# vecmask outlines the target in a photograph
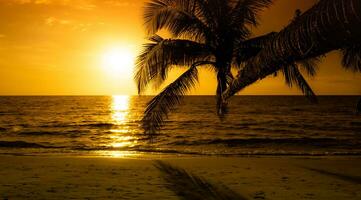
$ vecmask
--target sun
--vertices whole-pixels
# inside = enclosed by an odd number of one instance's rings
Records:
[[[113,48],[104,52],[102,56],[102,67],[110,74],[116,76],[123,75],[127,75],[127,76],[131,75],[133,71],[134,61],[135,57],[131,50],[126,48]]]

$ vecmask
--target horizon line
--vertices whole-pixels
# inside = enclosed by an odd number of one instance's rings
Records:
[[[36,94],[32,95],[1,95],[0,93],[0,97],[101,97],[120,96],[126,96],[137,97],[135,96],[144,97],[153,97],[158,95],[137,95],[117,94],[113,94],[95,95],[65,95],[62,94],[58,95],[49,94],[51,95],[40,95]],[[293,96],[306,97],[305,95],[295,94],[245,94],[243,95],[234,95],[239,97],[244,96],[285,96],[285,97],[289,96]],[[322,94],[318,95],[315,95],[320,97],[325,96],[361,96],[361,94]],[[189,95],[183,95],[186,96],[203,96],[208,97],[215,96],[217,95],[202,95],[204,94],[196,95],[191,94]]]

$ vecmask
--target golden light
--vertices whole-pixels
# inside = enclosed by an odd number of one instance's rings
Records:
[[[131,136],[118,136],[120,135],[116,136],[115,135],[111,137],[115,142],[111,144],[111,146],[116,148],[127,147],[132,147],[136,145],[136,142],[132,142],[132,140],[135,138]]]
[[[102,56],[102,66],[110,75],[117,76],[121,75],[124,76],[131,76],[133,72],[133,69],[135,56],[131,49],[130,48],[128,49],[124,47],[125,48],[115,48],[107,50]]]
[[[107,152],[107,155],[115,158],[133,157],[137,157],[138,155],[138,154],[133,152],[127,151],[115,151],[111,152]]]
[[[112,96],[111,112],[112,112],[111,116],[114,124],[118,125],[116,129],[110,130],[113,134],[110,137],[113,141],[108,145],[115,148],[132,147],[136,145],[137,143],[135,139],[134,141],[134,136],[129,135],[130,131],[130,129],[127,123],[129,112],[129,104],[130,98],[131,97],[127,96],[115,95],[117,96]],[[116,153],[118,157],[121,153],[120,152],[116,152]]]
[[[112,118],[115,124],[118,125],[124,124],[126,122],[128,114],[129,114],[129,96],[125,96],[115,95],[116,96],[112,96]],[[120,131],[124,132],[124,130],[117,130],[115,131]]]

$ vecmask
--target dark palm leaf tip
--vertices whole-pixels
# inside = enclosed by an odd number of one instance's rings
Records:
[[[180,198],[188,200],[245,200],[246,198],[227,187],[221,184],[216,185],[196,175],[189,173],[185,170],[181,168],[175,167],[171,165],[161,161],[157,161],[153,164],[160,172],[166,183],[167,188],[169,189],[179,196]]]
[[[286,83],[291,87],[295,84],[311,102],[316,103],[318,102],[317,98],[315,94],[310,86],[305,79],[302,74],[299,70],[298,66],[295,64],[291,64],[282,68],[282,71],[284,75]]]
[[[346,48],[342,49],[343,58],[342,59],[342,64],[344,67],[345,68],[353,71],[354,72],[361,72],[361,44],[356,44]]]
[[[146,134],[151,135],[159,131],[164,120],[168,117],[168,113],[174,109],[178,105],[179,105],[184,95],[192,89],[198,82],[198,71],[195,65],[188,70],[184,73],[176,80],[168,86],[158,95],[151,100],[148,104],[142,120],[142,125],[144,130]]]
[[[357,104],[356,114],[357,112],[357,114],[361,114],[361,98],[360,98]]]
[[[218,105],[217,103],[217,107],[218,113],[217,114],[221,122],[223,122],[226,118],[227,113],[228,115],[229,110],[228,106],[228,102],[227,102],[222,99],[220,99]]]

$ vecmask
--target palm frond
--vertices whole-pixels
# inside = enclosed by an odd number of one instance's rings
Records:
[[[270,33],[256,37],[252,38],[246,40],[241,42],[236,46],[235,51],[235,56],[234,60],[235,64],[239,66],[240,65],[245,62],[252,57],[256,56],[262,49],[265,46],[273,39],[277,33],[275,32],[270,32]]]
[[[198,61],[203,60],[211,60],[211,53],[209,49],[206,45],[199,43],[187,40],[173,39],[164,39],[157,35],[155,35],[149,39],[151,42],[144,45],[144,49],[142,53],[137,58],[135,74],[134,78],[138,86],[138,92],[139,94],[145,91],[146,88],[153,80],[155,88],[159,87],[167,77],[168,71],[174,66],[189,66]]]
[[[189,173],[185,170],[171,165],[161,161],[156,161],[154,165],[160,172],[166,183],[166,187],[170,190],[174,192],[179,198],[186,200],[234,200],[245,200],[246,198],[222,184],[217,185],[210,182],[199,176]]]
[[[356,44],[349,47],[342,49],[343,56],[342,60],[342,64],[344,68],[351,70],[354,72],[361,72],[361,44]]]
[[[318,68],[318,64],[320,60],[318,57],[314,57],[316,58],[312,58],[298,61],[297,64],[300,67],[310,76],[315,76],[317,72]]]
[[[235,26],[239,26],[250,25],[257,26],[259,21],[259,12],[268,7],[272,4],[274,0],[238,0],[237,4],[236,4],[232,14],[233,18],[233,25]]]
[[[230,1],[220,0],[196,0],[198,7],[197,5],[198,10],[197,10],[201,19],[207,24],[210,29],[214,31],[215,30],[222,24],[230,19],[231,19],[229,14],[232,9],[229,5]]]
[[[197,66],[206,64],[210,64],[210,62],[197,62],[191,66],[189,70],[188,70],[172,83],[168,86],[159,94],[150,101],[147,106],[146,110],[142,119],[142,126],[144,130],[147,135],[152,136],[158,131],[159,131],[164,120],[164,119],[168,117],[168,113],[178,105],[181,101],[183,97],[189,90],[195,86],[198,81],[198,73]]]
[[[211,11],[215,8],[211,6],[210,1],[200,0],[195,0],[197,4],[197,14],[202,21],[211,29],[209,30],[214,30],[215,26],[214,18],[215,18],[213,11]]]
[[[197,2],[194,0],[152,0],[146,4],[145,8],[144,15],[145,24],[149,34],[154,34],[162,29],[166,29],[172,33],[174,37],[178,37],[186,35],[191,37],[199,41],[205,38],[210,35],[210,30],[206,24],[197,16]]]
[[[291,64],[282,68],[282,71],[284,75],[286,83],[291,87],[295,84],[311,102],[317,102],[317,98],[315,94],[312,89],[303,76],[299,70],[297,65],[295,64]]]

